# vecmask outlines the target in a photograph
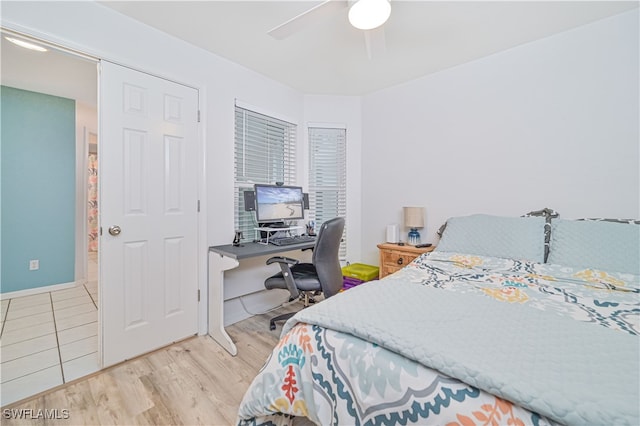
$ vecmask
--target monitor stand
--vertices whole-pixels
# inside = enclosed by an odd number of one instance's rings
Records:
[[[267,239],[280,229],[285,229],[289,227],[283,221],[279,222],[258,222],[258,228],[260,231],[260,239]],[[273,229],[273,231],[269,231],[269,229]]]
[[[265,223],[265,227],[274,228],[289,228],[289,225],[288,225],[283,222],[275,222],[266,224]]]
[[[270,238],[278,233],[284,231],[289,232],[293,230],[303,229],[303,226],[295,226],[285,225],[281,222],[275,223],[267,223],[263,222],[259,223],[259,227],[254,229],[256,233],[256,242],[264,244],[268,244]],[[258,231],[260,236],[258,239]]]

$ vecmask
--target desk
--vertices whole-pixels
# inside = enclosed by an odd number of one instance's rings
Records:
[[[243,259],[261,256],[274,255],[288,251],[314,248],[315,241],[284,246],[276,246],[271,244],[245,243],[240,246],[227,245],[213,246],[209,247],[209,260],[208,264],[209,280],[209,335],[233,356],[237,355],[237,348],[224,328],[224,271],[239,267],[239,261]]]

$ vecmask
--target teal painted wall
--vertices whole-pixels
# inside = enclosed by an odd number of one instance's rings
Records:
[[[1,217],[1,271],[0,292],[4,293],[75,281],[75,209],[76,183],[75,101],[68,99],[2,86],[0,90],[0,150],[1,162],[0,169],[1,183],[0,194],[2,210]],[[28,262],[33,259],[39,259],[39,270],[30,271]]]

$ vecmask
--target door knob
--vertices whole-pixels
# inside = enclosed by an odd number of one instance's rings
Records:
[[[117,236],[121,233],[121,229],[119,226],[115,225],[114,225],[110,227],[109,226],[108,232],[113,236]]]

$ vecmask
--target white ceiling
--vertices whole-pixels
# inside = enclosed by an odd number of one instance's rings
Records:
[[[312,19],[304,28],[283,40],[278,40],[267,34],[269,30],[322,2],[318,1],[118,1],[101,3],[117,11],[190,43],[261,73],[305,93],[316,94],[361,95],[413,79],[582,25],[638,7],[638,1],[415,1],[391,0],[392,14],[384,27],[386,51],[368,58],[362,31],[351,27],[347,20],[348,7],[346,1],[340,1],[345,6],[329,14]]]
[[[268,30],[319,3],[298,1],[122,1],[101,3],[109,7],[308,94],[361,95],[466,62],[537,39],[637,7],[638,1],[603,1],[533,2],[513,1],[479,2],[448,1],[444,2],[392,0],[392,14],[384,29],[386,40],[386,51],[368,59],[363,34],[348,24],[346,6],[335,13],[322,17],[285,40],[277,40],[267,34]],[[95,63],[54,50],[41,54],[17,47],[2,38],[1,82],[5,85],[75,99],[91,105],[96,105],[97,77]]]

